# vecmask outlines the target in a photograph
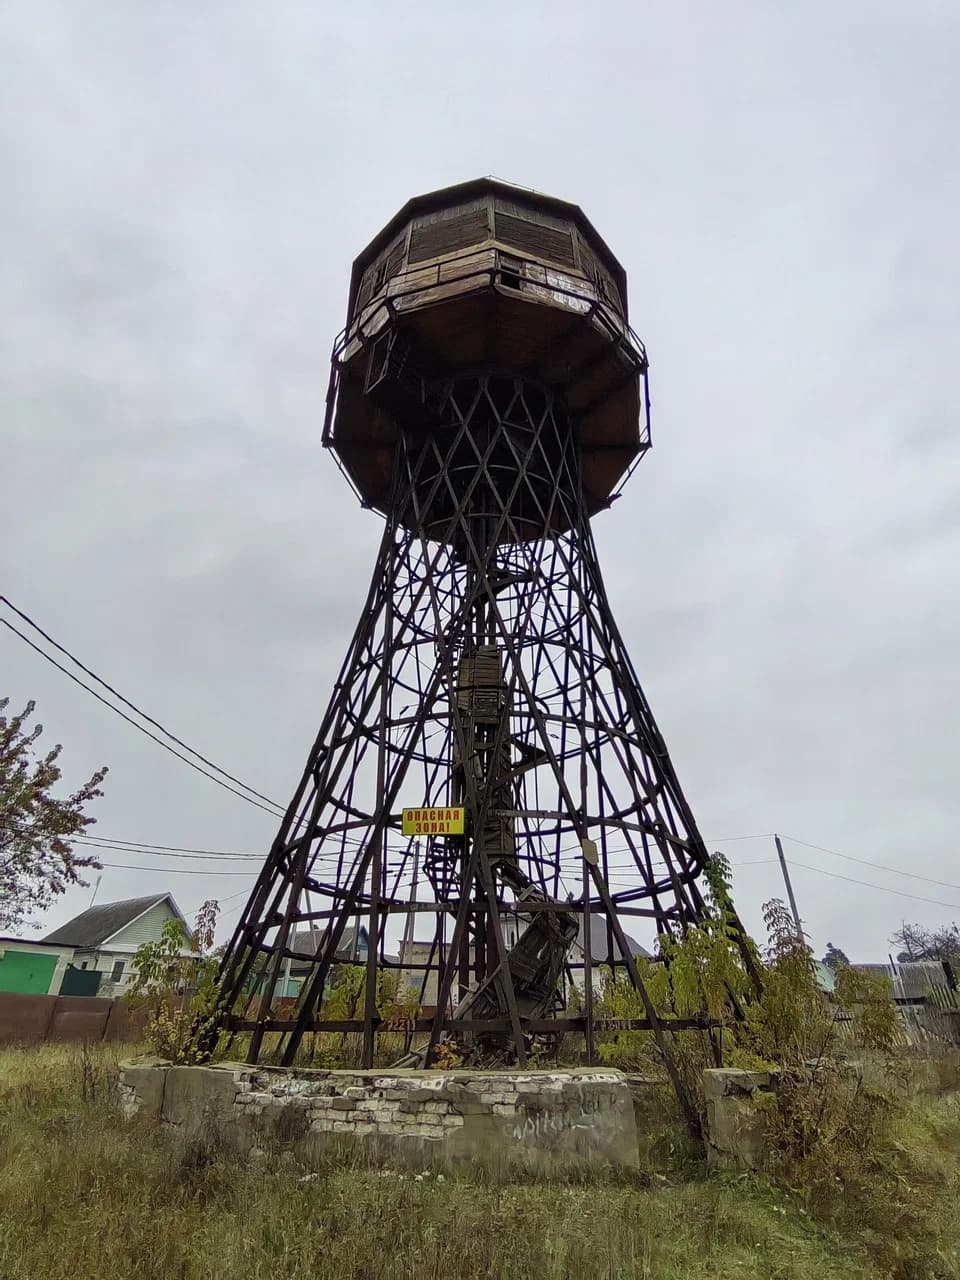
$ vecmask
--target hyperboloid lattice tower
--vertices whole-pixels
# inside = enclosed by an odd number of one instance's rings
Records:
[[[632,934],[677,933],[701,916],[707,852],[608,605],[591,528],[650,444],[646,353],[627,323],[626,274],[579,207],[486,178],[412,199],[353,264],[346,328],[336,341],[324,436],[364,505],[382,513],[385,525],[369,593],[304,773],[222,963],[224,1025],[252,1032],[250,1060],[257,1061],[266,1032],[283,1032],[281,1060],[291,1064],[306,1031],[361,1031],[364,1061],[371,1066],[383,1019],[383,974],[393,971],[419,991],[412,1061],[432,1062],[443,1040],[474,1064],[524,1060],[532,1038],[579,1030],[593,1054],[593,973],[601,965],[624,971],[640,990],[654,1032],[661,1030],[643,990]],[[321,1005],[334,967],[350,961],[366,966],[366,992],[352,1018],[334,1018]],[[289,1001],[291,972],[303,978],[294,1002]]]

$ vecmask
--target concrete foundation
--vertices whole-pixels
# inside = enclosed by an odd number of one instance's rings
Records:
[[[709,1166],[718,1168],[759,1169],[765,1165],[767,1153],[767,1114],[775,1102],[775,1073],[768,1072],[727,1069],[708,1069],[702,1074],[706,1108],[705,1138]]]
[[[525,1164],[590,1162],[629,1168],[638,1165],[638,1141],[634,1099],[637,1086],[619,1071],[595,1068],[547,1072],[380,1070],[292,1070],[236,1064],[185,1067],[143,1059],[122,1066],[120,1089],[125,1114],[147,1114],[190,1133],[211,1132],[245,1152],[282,1144],[293,1146],[306,1158],[330,1144],[355,1139],[376,1150],[413,1159],[476,1160]]]

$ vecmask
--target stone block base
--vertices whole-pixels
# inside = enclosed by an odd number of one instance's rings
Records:
[[[373,1150],[416,1160],[485,1161],[527,1164],[588,1162],[629,1168],[638,1165],[638,1142],[633,1100],[627,1078],[618,1071],[596,1068],[551,1072],[379,1070],[335,1071],[285,1069],[235,1064],[184,1067],[153,1061],[124,1064],[120,1079],[121,1100],[126,1115],[147,1114],[190,1133],[209,1132],[242,1150],[265,1149],[278,1143],[294,1147],[303,1158],[343,1139],[357,1139]]]

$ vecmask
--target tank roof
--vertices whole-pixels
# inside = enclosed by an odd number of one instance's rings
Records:
[[[353,264],[350,289],[351,308],[361,276],[367,264],[379,254],[414,217],[448,206],[489,195],[496,195],[539,206],[548,212],[571,221],[590,241],[595,250],[599,250],[614,273],[623,298],[626,315],[626,274],[622,265],[579,205],[491,176],[485,176],[422,194],[409,199],[357,256]]]

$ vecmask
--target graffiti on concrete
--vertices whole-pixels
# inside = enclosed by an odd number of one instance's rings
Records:
[[[588,1095],[581,1097],[564,1109],[555,1111],[532,1110],[514,1125],[512,1135],[515,1141],[521,1142],[538,1139],[580,1127],[591,1122],[592,1118],[601,1110],[600,1098]]]

